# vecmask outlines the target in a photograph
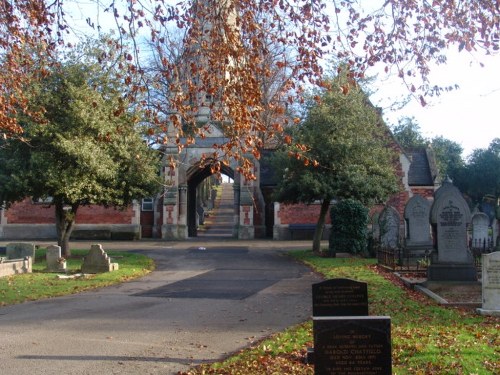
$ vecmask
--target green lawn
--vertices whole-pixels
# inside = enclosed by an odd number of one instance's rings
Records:
[[[58,296],[76,293],[86,290],[112,285],[143,276],[154,269],[154,264],[152,260],[145,256],[128,252],[118,252],[108,251],[111,261],[119,264],[119,270],[95,275],[90,275],[84,278],[66,279],[58,279],[57,274],[44,272],[46,267],[45,254],[46,249],[37,249],[35,262],[33,264],[33,273],[10,276],[0,278],[0,306]],[[67,261],[68,274],[75,274],[79,272],[82,264],[82,259],[90,250],[72,250],[72,256]]]
[[[293,256],[309,265],[327,278],[350,278],[368,283],[369,305],[370,315],[387,315],[391,317],[392,327],[393,374],[500,374],[500,318],[484,317],[476,315],[474,311],[439,306],[432,300],[416,292],[406,289],[392,274],[381,271],[376,267],[374,260],[351,258],[319,258],[305,251],[292,253]],[[312,325],[310,321],[265,340],[255,347],[243,351],[222,362],[194,369],[184,374],[313,374],[313,367],[303,363],[306,348],[312,346]]]

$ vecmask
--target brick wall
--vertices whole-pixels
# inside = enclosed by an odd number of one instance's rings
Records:
[[[316,224],[318,220],[319,215],[321,206],[320,204],[312,204],[308,205],[304,204],[299,204],[289,205],[281,204],[279,209],[278,216],[282,225],[299,223],[304,224]],[[329,224],[330,222],[330,216],[331,215],[327,214],[326,223]]]
[[[4,213],[7,220],[7,224],[51,224],[55,223],[55,216],[54,207],[49,207],[43,204],[33,204],[30,198],[15,204]],[[134,213],[131,206],[123,210],[119,210],[112,208],[107,208],[100,206],[84,206],[79,208],[76,219],[76,223],[81,224],[131,224],[134,217]]]

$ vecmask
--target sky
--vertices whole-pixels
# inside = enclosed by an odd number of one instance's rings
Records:
[[[395,111],[384,111],[384,118],[389,125],[397,125],[399,117],[414,117],[420,128],[422,135],[427,138],[440,136],[456,142],[464,148],[463,157],[467,157],[476,148],[487,148],[494,138],[500,138],[500,55],[476,57],[475,61],[469,54],[450,51],[447,64],[431,68],[430,80],[432,84],[453,85],[457,84],[459,88],[453,91],[442,93],[439,97],[426,98],[428,104],[423,108],[416,97],[402,109]],[[378,90],[371,98],[373,103],[383,108],[403,94],[407,94],[408,90],[402,86],[397,77],[392,77],[386,81],[381,79]],[[483,63],[484,67],[479,66],[479,60]]]

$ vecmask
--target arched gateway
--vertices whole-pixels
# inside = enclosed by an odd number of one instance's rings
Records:
[[[209,165],[200,165],[201,155],[210,155],[213,151],[212,144],[224,142],[223,137],[212,137],[203,139],[197,139],[196,143],[187,147],[179,154],[176,148],[165,148],[165,155],[170,156],[174,155],[178,167],[172,170],[167,167],[163,168],[165,183],[165,191],[159,198],[159,204],[155,205],[160,212],[156,213],[161,223],[161,238],[171,240],[176,239],[180,240],[197,236],[197,219],[199,215],[200,196],[205,193],[203,183],[213,175]],[[260,162],[254,159],[256,180],[247,182],[236,170],[236,164],[221,165],[221,173],[227,176],[233,180],[234,210],[232,225],[233,238],[250,239],[265,236],[265,215],[263,215],[265,205],[264,198],[260,188]]]

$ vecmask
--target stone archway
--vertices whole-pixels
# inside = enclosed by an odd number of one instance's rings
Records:
[[[187,225],[188,237],[197,237],[197,229],[198,225],[197,220],[197,204],[198,200],[197,195],[197,188],[204,180],[213,174],[211,171],[209,165],[203,168],[196,164],[188,169],[186,172],[187,182]],[[235,180],[235,175],[234,170],[226,165],[221,165],[221,173],[226,175]],[[237,195],[235,192],[235,207],[239,207],[236,201]],[[235,209],[235,215],[238,215],[237,209]]]

